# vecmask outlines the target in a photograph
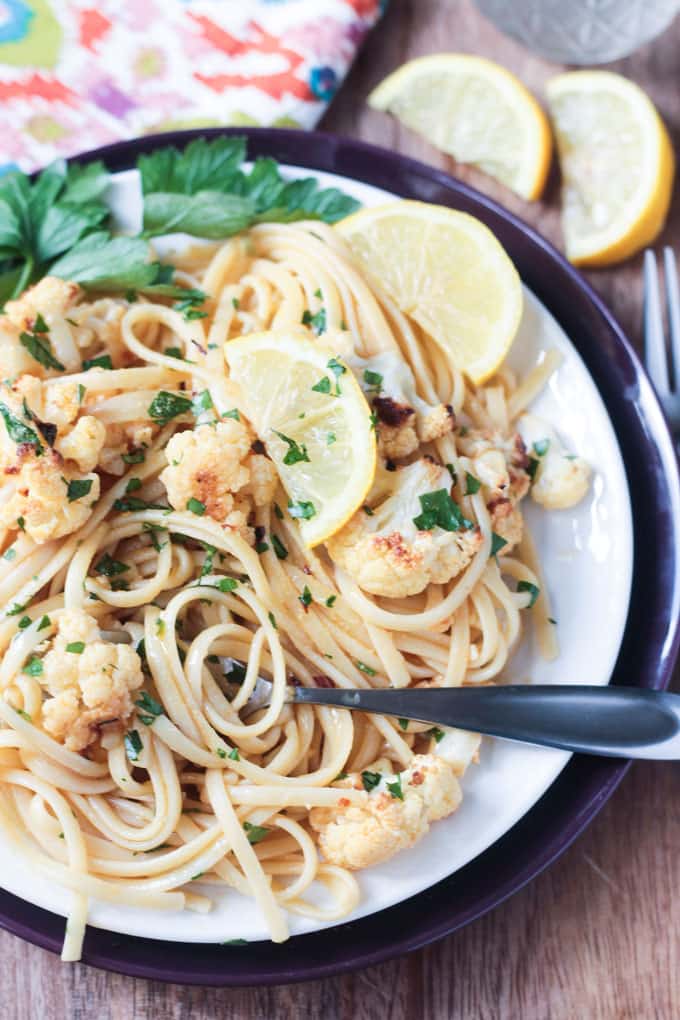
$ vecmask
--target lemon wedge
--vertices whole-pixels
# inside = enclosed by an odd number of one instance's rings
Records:
[[[225,343],[224,352],[231,378],[240,388],[242,406],[275,464],[289,499],[288,513],[299,521],[302,537],[309,548],[321,543],[337,532],[363,503],[373,481],[376,467],[376,437],[368,404],[351,371],[343,361],[306,337],[273,331],[250,335]]]
[[[431,144],[462,162],[472,164],[505,184],[526,200],[538,199],[543,190],[552,155],[552,136],[546,116],[532,95],[516,77],[498,64],[483,58],[462,54],[440,54],[415,59],[405,64],[382,81],[368,97],[368,103],[373,108],[391,113],[404,124],[426,138]]]
[[[363,270],[381,286],[404,313],[413,318],[475,384],[481,384],[496,371],[506,356],[520,322],[523,302],[521,283],[515,267],[501,245],[487,227],[474,217],[445,207],[412,201],[396,201],[360,211],[339,222],[335,227],[347,241]]]
[[[555,129],[563,181],[563,204],[562,219],[567,257],[578,266],[606,266],[623,260],[652,242],[663,227],[671,196],[674,177],[674,157],[667,131],[652,102],[640,88],[622,76],[607,71],[577,71],[560,75],[549,82],[547,88],[550,110]]]

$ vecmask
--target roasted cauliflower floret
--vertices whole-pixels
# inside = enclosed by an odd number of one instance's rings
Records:
[[[553,428],[537,416],[530,414],[523,414],[519,420],[518,428],[527,449],[538,461],[531,490],[532,498],[547,509],[565,509],[574,506],[583,499],[590,487],[591,471],[587,462],[580,457],[568,454]]]
[[[483,429],[469,429],[459,440],[460,451],[472,461],[472,474],[482,484],[486,505],[489,512],[493,531],[506,542],[501,551],[502,555],[508,553],[521,541],[523,531],[523,519],[519,504],[529,490],[530,478],[527,470],[529,462],[523,441],[519,434],[505,436],[497,430]]]
[[[96,620],[80,610],[70,610],[60,616],[57,632],[43,661],[43,670],[40,679],[49,697],[43,703],[42,718],[45,731],[72,751],[82,751],[97,739],[99,725],[109,722],[127,723],[134,710],[132,695],[144,683],[139,655],[130,646],[103,641]]]
[[[246,525],[254,504],[258,507],[272,501],[277,479],[274,465],[263,455],[252,451],[252,436],[244,423],[230,419],[211,425],[200,425],[195,429],[178,433],[171,438],[166,449],[167,465],[160,477],[167,490],[169,502],[176,510],[186,510],[191,500],[198,500],[205,508],[205,512],[215,520],[227,527],[239,531],[249,541],[253,541],[253,531]]]
[[[93,416],[85,414],[68,433],[58,438],[55,443],[55,449],[66,459],[75,461],[81,471],[90,472],[97,466],[100,453],[106,438],[106,429],[103,423]]]
[[[330,863],[353,870],[364,868],[386,861],[400,850],[411,847],[427,833],[430,823],[452,814],[460,805],[462,798],[461,789],[452,767],[441,758],[429,754],[414,756],[409,767],[397,775],[384,775],[379,784],[369,794],[365,804],[348,803],[337,808],[313,808],[310,814],[310,822],[317,835],[319,846],[324,857]],[[361,775],[349,776],[349,784],[359,789],[363,788]]]
[[[448,499],[452,481],[446,469],[427,459],[421,459],[390,473],[392,480],[392,491],[367,514],[364,509],[359,510],[342,529],[326,543],[330,557],[351,576],[361,588],[373,594],[389,597],[401,597],[419,593],[431,583],[445,583],[461,573],[481,546],[482,538],[478,528],[470,527],[461,516],[456,530],[446,530],[438,524],[429,529],[419,528],[414,519],[422,516],[424,510],[419,497],[441,492],[443,501]]]
[[[379,443],[381,454],[390,459],[398,459],[408,456],[416,450],[420,443],[432,441],[449,433],[455,425],[455,417],[451,406],[443,404],[431,405],[418,396],[413,376],[406,362],[397,352],[387,351],[368,359],[352,358],[350,363],[380,422]]]
[[[73,307],[83,292],[77,283],[50,276],[46,276],[27,290],[18,299],[5,303],[5,314],[10,321],[21,330],[30,331],[34,329],[36,317],[40,314],[48,325],[54,316],[62,316]]]
[[[93,506],[100,494],[100,477],[94,473],[83,475],[68,468],[59,454],[48,447],[40,457],[31,454],[22,464],[16,478],[14,494],[0,507],[0,527],[16,528],[18,520],[23,519],[23,528],[35,542],[40,543],[65,536],[79,529],[91,515]]]
[[[141,420],[122,424],[115,424],[107,427],[105,444],[99,453],[98,466],[106,473],[119,476],[125,473],[128,468],[122,457],[132,451],[148,447],[158,432],[158,426],[148,421]]]

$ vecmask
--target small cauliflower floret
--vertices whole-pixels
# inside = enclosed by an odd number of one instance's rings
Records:
[[[523,530],[523,518],[518,505],[529,490],[530,478],[527,469],[529,463],[523,441],[519,434],[505,436],[497,430],[485,429],[470,429],[459,440],[459,448],[472,462],[472,473],[482,484],[485,501],[490,517],[493,531],[506,542],[500,554],[507,554],[521,541]]]
[[[369,359],[351,358],[350,363],[380,422],[379,441],[381,454],[390,459],[398,459],[408,456],[415,451],[420,443],[433,441],[451,432],[455,425],[455,417],[451,405],[439,404],[431,405],[418,396],[413,376],[408,365],[396,351],[386,351]]]
[[[106,429],[103,423],[93,416],[85,415],[79,419],[73,429],[57,439],[55,443],[55,449],[66,459],[75,461],[81,471],[90,472],[97,466],[100,453],[106,438]]]
[[[45,449],[43,455],[38,458],[31,453],[30,458],[24,461],[16,477],[14,494],[0,508],[0,527],[14,528],[18,519],[23,517],[23,525],[27,534],[38,544],[70,534],[80,528],[91,515],[93,506],[100,494],[100,481],[97,474],[91,473],[84,476],[70,470],[64,465],[62,457],[53,450]],[[68,495],[70,482],[90,483],[88,489],[80,495]]]
[[[402,597],[419,593],[431,583],[447,583],[465,568],[483,543],[479,529],[462,526],[452,532],[437,525],[428,530],[420,530],[413,521],[423,513],[419,496],[444,490],[449,493],[452,482],[447,470],[428,459],[422,459],[391,472],[392,488],[386,498],[373,508],[370,516],[361,508],[344,527],[326,543],[330,557],[351,576],[361,588],[373,594],[388,597]]]
[[[277,478],[273,464],[262,454],[252,452],[252,436],[244,423],[228,418],[214,425],[200,425],[195,429],[178,433],[172,437],[165,449],[168,465],[159,476],[166,488],[171,505],[178,510],[186,510],[191,499],[197,500],[205,506],[205,512],[215,520],[227,527],[239,531],[248,541],[253,542],[253,530],[247,526],[253,504],[260,506],[272,500]]]
[[[36,317],[40,314],[48,325],[53,316],[62,316],[73,307],[82,293],[80,286],[76,283],[55,277],[47,276],[26,291],[17,300],[6,302],[5,313],[8,319],[21,330],[31,331],[34,329]]]
[[[99,454],[98,466],[109,474],[120,476],[128,469],[123,456],[133,450],[148,447],[159,430],[157,425],[141,420],[124,424],[116,424],[108,426],[106,434],[106,441]]]
[[[535,415],[525,413],[519,420],[518,425],[519,431],[527,448],[538,462],[531,491],[533,500],[548,509],[565,509],[574,506],[583,499],[590,487],[591,471],[587,462],[580,457],[568,454],[553,428]]]
[[[134,710],[132,695],[143,683],[141,660],[130,646],[103,641],[96,620],[80,610],[72,610],[62,614],[50,649],[44,657],[41,683],[51,696],[43,703],[42,716],[45,731],[72,751],[83,751],[97,738],[99,725],[109,722],[127,723]]]
[[[368,796],[365,804],[342,803],[338,808],[313,808],[310,814],[310,823],[316,834],[323,857],[331,863],[354,871],[386,861],[399,851],[413,846],[428,832],[430,823],[452,814],[460,805],[462,798],[460,786],[451,766],[440,757],[429,755],[415,755],[409,767],[397,775],[386,775]],[[390,793],[389,786],[399,783],[403,799]],[[348,777],[355,788],[362,789],[361,775]]]
[[[42,417],[46,420],[52,422],[62,429],[71,424],[77,417],[81,409],[78,384],[67,381],[50,380],[45,382],[42,393],[43,407]]]
[[[0,373],[7,378],[13,378],[27,372],[42,371],[30,354],[27,349],[22,346],[19,339],[20,330],[4,315],[0,320],[0,350],[2,354],[0,365]]]

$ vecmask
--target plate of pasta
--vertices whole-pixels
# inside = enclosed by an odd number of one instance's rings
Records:
[[[0,861],[5,891],[67,919],[62,958],[80,959],[86,926],[148,939],[221,946],[287,940],[391,909],[477,860],[540,800],[570,759],[568,755],[402,720],[286,704],[286,686],[397,687],[515,682],[609,683],[624,636],[634,570],[631,497],[615,428],[597,385],[565,329],[518,276],[499,239],[467,211],[406,201],[380,182],[316,169],[311,178],[283,154],[246,163],[245,139],[229,132],[172,146],[144,140],[133,168],[110,175],[96,157],[0,185],[0,244],[4,244],[0,449],[5,479],[0,488]],[[251,714],[247,702],[259,675],[273,683],[272,704]],[[27,209],[35,222],[23,239],[1,202],[10,210]]]

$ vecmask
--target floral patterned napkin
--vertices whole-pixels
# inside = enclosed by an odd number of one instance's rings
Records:
[[[133,136],[181,128],[226,125],[313,127],[347,72],[366,33],[380,17],[386,0],[0,0],[0,173],[17,166],[26,172],[60,157]]]

